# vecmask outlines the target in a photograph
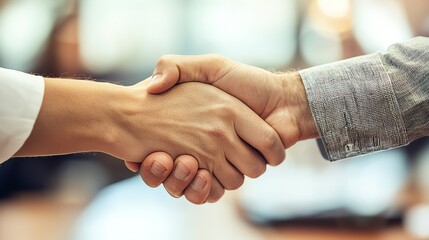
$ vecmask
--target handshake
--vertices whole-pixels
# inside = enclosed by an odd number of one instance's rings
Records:
[[[318,133],[308,105],[303,83],[296,72],[277,74],[229,60],[217,55],[205,55],[201,56],[164,56],[158,62],[152,80],[139,83],[131,88],[145,109],[144,115],[140,116],[132,114],[128,118],[129,137],[136,139],[138,145],[138,139],[147,139],[148,143],[137,148],[136,155],[124,162],[131,171],[139,171],[144,182],[153,188],[163,183],[167,191],[174,197],[185,196],[189,201],[198,204],[216,201],[221,198],[225,190],[235,190],[243,184],[244,176],[256,178],[265,172],[266,164],[279,165],[285,158],[285,150],[300,140],[317,137]],[[142,117],[146,119],[147,132],[137,132],[132,130]],[[129,151],[130,147],[125,146],[120,151]],[[143,163],[137,163],[144,158]]]
[[[166,56],[161,58],[150,81],[143,81],[133,86],[126,87],[113,84],[88,81],[44,78],[43,102],[30,135],[15,156],[36,156],[95,151],[103,152],[124,160],[127,167],[133,171],[139,171],[144,181],[150,186],[155,187],[163,183],[167,191],[174,197],[185,196],[189,201],[198,204],[216,201],[221,198],[225,190],[235,190],[243,184],[244,176],[255,178],[264,173],[267,164],[279,165],[285,159],[285,150],[300,140],[318,137],[318,133],[308,104],[303,83],[297,72],[277,74],[229,60],[218,55],[204,55],[202,56]]]
[[[163,183],[167,191],[175,197],[185,196],[189,201],[198,204],[218,201],[226,190],[234,190],[241,186],[245,176],[256,178],[265,172],[266,164],[278,165],[285,159],[285,150],[300,140],[319,137],[318,127],[330,160],[336,160],[401,146],[429,134],[427,115],[428,103],[427,68],[422,67],[427,61],[428,38],[419,37],[405,42],[392,45],[386,54],[376,53],[297,72],[273,73],[214,55],[192,56],[166,56],[161,58],[150,81],[143,81],[133,86],[125,87],[107,83],[36,78],[0,68],[0,82],[5,96],[18,96],[21,104],[0,104],[0,113],[4,113],[0,137],[0,163],[16,151],[15,156],[35,156],[94,151],[103,152],[123,159],[130,170],[139,171],[143,179],[148,185],[155,187]],[[38,113],[34,126],[34,116]],[[42,95],[43,102],[39,110]]]

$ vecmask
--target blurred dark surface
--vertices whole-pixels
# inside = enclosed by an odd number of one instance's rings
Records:
[[[64,166],[68,163],[83,163],[83,166],[91,165],[96,166],[103,176],[108,176],[98,187],[100,188],[135,175],[126,169],[122,161],[108,155],[100,153],[83,153],[77,154],[47,157],[29,158],[14,158],[0,165],[0,199],[6,199],[20,193],[28,192],[33,193],[41,192],[42,193],[48,193],[58,186],[58,182],[61,181]],[[98,177],[96,172],[94,178]]]

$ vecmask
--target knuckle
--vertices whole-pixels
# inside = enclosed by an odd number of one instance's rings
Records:
[[[217,125],[210,127],[208,131],[211,137],[213,137],[221,141],[230,141],[230,137],[228,133],[223,126],[219,124],[220,125]]]

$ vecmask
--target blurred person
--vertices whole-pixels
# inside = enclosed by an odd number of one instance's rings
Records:
[[[186,56],[164,56],[158,62],[148,92],[154,94],[161,93],[177,84],[194,81],[212,85],[234,96],[247,105],[276,130],[286,149],[301,140],[320,137],[329,160],[333,161],[403,146],[422,137],[429,135],[429,38],[418,37],[401,43],[393,44],[386,53],[375,53],[302,70],[285,73],[272,73],[262,69],[235,62],[218,55]],[[186,195],[184,183],[172,174],[163,181],[165,189],[174,196]],[[153,159],[141,165],[140,172],[144,181],[149,182],[158,178],[150,173],[148,167]],[[178,183],[182,182],[182,189],[177,189]],[[132,167],[138,170],[138,165]]]
[[[264,172],[266,163],[276,165],[284,160],[284,149],[277,133],[245,104],[216,88],[199,83],[191,83],[177,87],[166,93],[159,95],[146,94],[149,82],[143,81],[133,86],[126,87],[113,84],[82,80],[58,79],[45,78],[7,69],[0,68],[0,163],[14,156],[42,156],[83,152],[103,152],[130,162],[141,162],[146,158],[155,160],[150,161],[152,172],[165,176],[170,174],[173,163],[168,161],[170,156],[177,157],[175,176],[183,180],[189,181],[186,191],[191,202],[199,203],[215,201],[223,195],[225,189],[237,189],[243,182],[244,176],[257,177]],[[198,167],[206,170],[195,171]]]

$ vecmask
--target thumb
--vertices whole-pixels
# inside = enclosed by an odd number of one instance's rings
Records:
[[[169,63],[168,66],[162,66],[162,67],[157,65],[154,75],[152,75],[147,91],[152,94],[156,94],[164,92],[171,88],[179,82],[180,76],[180,72],[176,65],[173,63]],[[167,64],[162,64],[165,65]]]
[[[164,92],[177,84],[185,82],[201,82],[210,84],[215,81],[213,73],[215,73],[219,64],[216,64],[216,60],[220,58],[213,55],[187,56],[171,55],[167,55],[160,58],[158,61],[148,89],[149,93],[155,94]]]

